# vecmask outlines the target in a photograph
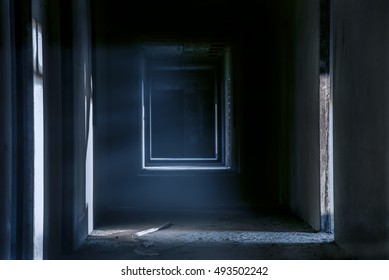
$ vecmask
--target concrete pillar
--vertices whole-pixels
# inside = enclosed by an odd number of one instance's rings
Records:
[[[0,83],[1,87],[0,102],[0,259],[9,259],[11,252],[11,201],[12,179],[12,128],[11,95],[11,75],[10,22],[10,17],[9,0],[1,0],[0,3]]]

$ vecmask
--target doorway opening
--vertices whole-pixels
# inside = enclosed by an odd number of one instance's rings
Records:
[[[235,165],[233,159],[232,95],[230,49],[228,45],[223,43],[197,44],[153,44],[149,43],[142,46],[142,82],[141,90],[142,110],[142,141],[142,170],[232,170]]]

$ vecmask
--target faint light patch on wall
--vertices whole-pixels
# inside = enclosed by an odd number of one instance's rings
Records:
[[[93,98],[92,100],[93,92],[93,82],[92,75],[89,76],[89,80],[87,77],[87,66],[84,62],[84,78],[85,100],[85,112],[86,144],[86,202],[88,214],[88,234],[92,232],[94,226],[93,211],[93,183],[94,185],[93,176],[93,167],[94,169],[93,160],[93,122]]]
[[[42,34],[42,25],[34,19],[32,21],[32,36],[33,58],[34,86],[34,136],[34,221],[33,238],[34,250],[33,255],[34,259],[43,259],[43,238],[44,216],[44,132],[43,83],[43,57]]]

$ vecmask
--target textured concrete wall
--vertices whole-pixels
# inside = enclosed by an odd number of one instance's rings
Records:
[[[369,1],[359,0],[351,1],[333,1],[334,9],[334,73],[333,89],[334,101],[334,168],[335,208],[335,241],[342,247],[347,249],[357,257],[366,258],[374,258],[389,257],[389,128],[389,97],[388,93],[389,85],[389,34],[388,30],[389,20],[389,2],[376,0]]]
[[[316,229],[320,229],[320,184],[319,161],[320,152],[319,141],[319,40],[319,10],[320,0],[300,0],[295,2],[296,33],[295,46],[294,103],[292,104],[294,113],[293,136],[292,183],[290,191],[290,205],[293,211]]]
[[[63,2],[50,0],[45,3],[43,22],[44,60],[45,143],[45,213],[44,242],[44,258],[51,259],[60,257],[62,253],[70,252],[84,240],[88,233],[88,214],[91,209],[89,201],[86,197],[86,133],[86,102],[91,92],[91,57],[88,0],[80,1]]]
[[[78,247],[88,234],[88,207],[86,199],[86,149],[87,139],[86,135],[87,131],[86,122],[86,102],[89,97],[91,89],[90,76],[91,78],[91,58],[89,20],[89,13],[88,0],[80,1],[60,2],[61,32],[61,79],[62,101],[62,150],[63,154],[62,179],[63,186],[62,193],[62,210],[63,226],[62,230],[63,238],[62,250],[66,252]]]
[[[1,87],[0,102],[0,259],[9,259],[11,256],[11,201],[12,179],[12,129],[11,94],[11,48],[10,25],[10,9],[8,0],[1,0],[0,3],[0,83]]]
[[[74,16],[73,28],[74,32],[73,43],[73,67],[72,71],[74,84],[73,83],[74,103],[74,127],[75,155],[73,167],[75,171],[75,176],[76,180],[73,201],[75,208],[73,219],[74,227],[73,235],[75,240],[76,247],[82,243],[88,233],[88,214],[90,204],[87,203],[86,192],[86,158],[87,138],[89,119],[87,115],[89,97],[91,93],[91,47],[90,24],[89,9],[88,0],[78,0],[73,2]]]

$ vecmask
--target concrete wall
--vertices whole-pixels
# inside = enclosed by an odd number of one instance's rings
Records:
[[[319,67],[320,30],[319,28],[320,18],[319,10],[320,1],[302,0],[297,0],[294,5],[296,24],[295,29],[296,35],[294,46],[295,50],[294,65],[294,99],[291,105],[293,109],[294,113],[292,117],[294,120],[292,146],[293,144],[292,177],[289,201],[292,211],[305,220],[316,229],[320,230],[320,171],[319,158],[320,154],[319,139]]]
[[[11,225],[12,221],[11,214],[12,175],[12,104],[11,73],[11,41],[10,8],[8,0],[1,0],[0,5],[0,83],[2,87],[0,97],[0,259],[9,259],[11,256]]]
[[[62,250],[66,252],[78,247],[88,234],[88,205],[86,197],[86,170],[87,124],[86,110],[91,90],[91,61],[89,19],[89,10],[88,1],[82,1],[60,2],[60,12],[61,66],[62,116],[60,122],[62,126],[62,198]]]
[[[88,104],[86,103],[90,100],[91,92],[91,47],[90,26],[89,9],[88,0],[78,1],[73,1],[73,39],[72,68],[71,72],[73,76],[73,112],[73,127],[74,155],[74,160],[73,164],[75,180],[74,191],[72,200],[74,205],[73,225],[73,230],[74,246],[76,247],[82,243],[88,233],[88,218],[89,206],[86,195],[86,164],[87,134],[89,130],[88,124],[89,116],[87,116]]]
[[[16,254],[16,258],[27,259],[33,258],[33,252],[34,238],[33,234],[34,226],[34,105],[34,90],[33,68],[32,49],[32,6],[30,0],[24,0],[11,3],[12,37],[13,42],[12,53],[13,64],[11,70],[12,76],[13,98],[13,161],[13,198],[12,200],[14,213],[13,230]]]
[[[44,53],[44,99],[45,107],[44,111],[45,115],[44,127],[45,135],[45,190],[44,215],[45,219],[44,224],[44,258],[49,259],[57,257],[61,252],[62,228],[62,219],[61,215],[62,211],[62,147],[62,127],[60,123],[62,116],[62,91],[60,86],[61,82],[61,60],[60,29],[59,4],[58,1],[47,1],[42,24],[43,28]]]
[[[61,254],[72,251],[84,240],[88,233],[88,215],[90,203],[86,196],[86,154],[87,138],[86,115],[87,101],[91,93],[91,58],[88,1],[79,1],[63,2],[50,0],[45,3],[43,22],[44,58],[44,91],[45,113],[45,196],[44,259],[60,258]]]
[[[348,249],[354,256],[362,258],[378,258],[389,257],[389,145],[389,97],[388,93],[389,83],[389,35],[387,26],[389,25],[389,3],[385,1],[372,0],[374,1],[356,0],[352,1],[333,1],[334,35],[333,39],[334,71],[333,91],[334,113],[334,167],[335,207],[335,241],[342,247]]]
[[[34,257],[34,200],[34,135],[33,94],[32,31],[32,21],[31,16],[32,12],[31,1],[27,0],[15,2],[1,1],[1,35],[0,39],[1,53],[0,57],[1,61],[0,76],[2,88],[1,101],[0,150],[1,156],[0,177],[1,199],[0,218],[1,242],[1,258],[11,258],[30,259]]]

